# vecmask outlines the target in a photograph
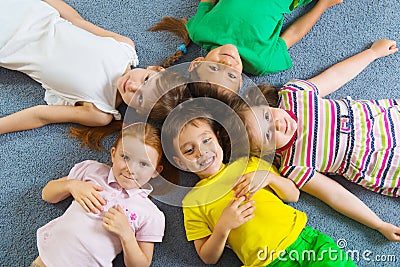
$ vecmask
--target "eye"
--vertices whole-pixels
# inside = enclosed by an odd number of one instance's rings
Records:
[[[130,157],[129,159],[129,156],[122,154],[121,156],[124,160],[129,161]]]
[[[265,114],[266,115],[264,115],[266,120],[269,121],[270,121],[270,115],[267,111]]]
[[[144,84],[146,84],[148,81],[150,77],[150,75],[148,75],[144,78],[143,83]]]
[[[237,77],[236,75],[232,73],[228,73],[229,78],[234,79],[238,78]]]
[[[192,154],[194,150],[193,148],[188,148],[183,150],[183,154],[188,155]]]
[[[139,163],[140,167],[145,167],[149,166],[149,164],[145,162],[141,162]]]
[[[203,140],[204,145],[205,144],[210,142],[211,140],[211,138],[207,138]]]
[[[143,96],[141,93],[138,98],[139,107],[140,106],[142,106],[143,102]]]
[[[213,65],[209,65],[209,68],[213,71],[218,71],[219,69],[217,66]]]
[[[266,133],[265,132],[266,140],[269,141],[271,136],[270,133],[270,132],[268,129]]]

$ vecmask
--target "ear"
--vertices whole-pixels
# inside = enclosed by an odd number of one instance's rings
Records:
[[[151,177],[151,178],[155,178],[162,172],[163,168],[162,164],[161,166],[160,164],[156,169]]]
[[[112,147],[110,151],[111,159],[112,163],[114,163],[115,154],[116,152],[116,148],[114,147]]]
[[[199,57],[197,58],[192,61],[191,61],[188,71],[190,72],[198,66],[198,64],[206,60],[205,59],[204,57]]]
[[[183,170],[188,170],[188,168],[184,162],[178,157],[177,156],[173,156],[173,159],[176,164]]]
[[[148,66],[147,69],[152,70],[159,72],[163,71],[166,69],[161,66]]]

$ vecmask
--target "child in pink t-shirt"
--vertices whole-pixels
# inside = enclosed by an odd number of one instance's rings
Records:
[[[50,182],[43,188],[42,195],[43,199],[51,203],[56,203],[70,196],[75,199],[64,214],[37,230],[37,241],[39,256],[30,266],[112,266],[112,260],[123,250],[125,266],[150,266],[152,259],[154,246],[154,242],[161,242],[164,233],[165,223],[164,215],[148,197],[152,189],[151,185],[147,183],[151,178],[155,178],[163,168],[160,164],[162,152],[159,131],[155,128],[145,123],[135,123],[124,128],[111,150],[112,167],[98,162],[89,160],[76,164],[71,170],[68,176]]]

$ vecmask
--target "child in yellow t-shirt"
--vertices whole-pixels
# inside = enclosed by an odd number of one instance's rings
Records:
[[[223,162],[224,152],[218,140],[214,121],[206,114],[201,117],[193,118],[190,114],[190,109],[186,111],[183,104],[175,112],[170,114],[169,123],[164,124],[163,133],[166,138],[164,144],[169,144],[166,148],[167,157],[171,158],[180,168],[194,173],[201,179],[196,185],[185,197],[183,201],[184,223],[188,240],[193,241],[198,254],[203,261],[208,264],[215,264],[221,256],[226,244],[233,250],[245,266],[282,266],[297,261],[300,266],[308,265],[317,266],[356,266],[352,260],[336,244],[332,238],[310,227],[305,226],[307,219],[306,214],[287,205],[283,201],[294,202],[298,200],[299,191],[291,180],[280,177],[276,169],[266,162],[260,159],[243,157],[226,166]],[[248,200],[243,196],[235,199],[235,185],[238,175],[251,172],[264,178],[259,190]]]

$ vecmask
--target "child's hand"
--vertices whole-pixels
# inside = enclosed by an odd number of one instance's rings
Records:
[[[379,58],[393,54],[397,52],[398,50],[398,48],[396,46],[396,41],[392,40],[384,39],[380,40],[378,40],[374,42],[370,48],[371,50],[375,52],[377,58]]]
[[[116,235],[121,238],[121,237],[128,236],[132,234],[133,228],[131,227],[125,214],[121,207],[118,204],[117,206],[108,210],[103,219],[103,227],[108,231]]]
[[[99,213],[103,210],[103,206],[106,202],[100,195],[97,191],[103,191],[102,187],[89,182],[79,181],[76,180],[71,183],[70,192],[73,197],[83,208],[87,212],[91,212],[95,214]]]
[[[242,203],[246,200],[244,196],[237,199],[231,200],[223,211],[220,218],[217,223],[216,227],[223,227],[220,229],[224,229],[228,231],[236,228],[240,226],[254,217],[254,212],[255,208],[253,200]]]
[[[242,176],[240,176],[238,180],[232,188],[236,191],[235,192],[234,196],[240,198],[238,197],[246,196],[247,200],[251,198],[254,194],[256,192],[260,189],[263,188],[269,184],[268,176],[268,172],[266,171],[257,171],[249,173],[248,173]]]
[[[382,222],[382,225],[376,229],[381,233],[381,234],[385,236],[388,240],[396,242],[400,242],[400,227],[386,222]]]

